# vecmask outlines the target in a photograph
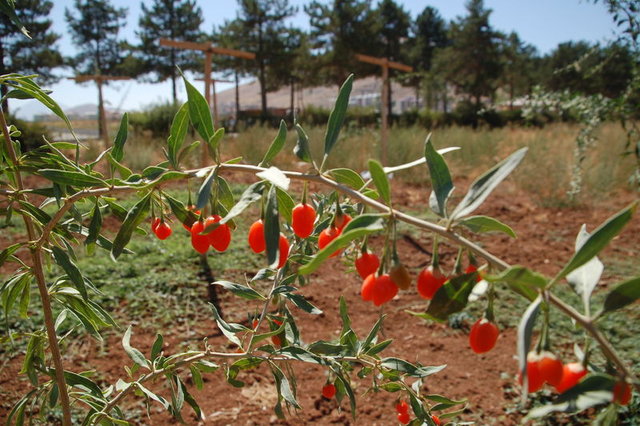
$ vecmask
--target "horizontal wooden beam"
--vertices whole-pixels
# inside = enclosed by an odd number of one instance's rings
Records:
[[[121,76],[99,75],[76,75],[78,76],[68,78],[69,80],[73,80],[79,83],[81,82],[94,81],[100,81],[100,82],[116,80],[129,80],[133,78],[126,76]]]
[[[381,58],[360,54],[356,54],[356,59],[362,62],[370,63],[376,65],[384,67],[392,68],[407,72],[413,72],[413,67],[407,65],[392,61],[390,61],[386,58]]]
[[[213,46],[211,43],[202,43],[183,41],[172,40],[164,38],[160,38],[160,44],[161,46],[177,48],[179,49],[196,50],[202,51],[208,53],[215,53],[230,56],[238,57],[246,59],[255,59],[256,55],[253,53],[232,49]]]

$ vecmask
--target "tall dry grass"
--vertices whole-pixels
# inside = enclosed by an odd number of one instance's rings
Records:
[[[452,127],[433,130],[432,139],[436,147],[459,146],[460,150],[445,155],[454,176],[473,178],[521,147],[529,147],[528,155],[511,177],[519,189],[527,192],[539,203],[546,205],[563,205],[569,202],[566,192],[569,188],[574,157],[575,140],[580,128],[573,124],[558,123],[541,128],[511,128],[474,130],[466,127]],[[606,123],[597,131],[598,141],[588,152],[584,165],[584,187],[578,201],[599,201],[610,197],[611,193],[628,187],[628,179],[635,167],[634,156],[623,156],[625,137],[623,129],[616,123]],[[343,132],[328,162],[328,168],[348,167],[358,171],[366,170],[368,158],[380,158],[380,139],[378,130],[366,128],[349,128]],[[392,166],[415,160],[423,155],[424,143],[429,131],[416,127],[406,128],[391,128],[388,149],[388,165]],[[244,157],[245,161],[255,164],[259,162],[276,133],[275,129],[253,127],[225,142],[228,155]],[[290,131],[284,153],[275,162],[279,167],[300,169],[297,159],[292,153],[296,138],[295,132]],[[306,128],[314,158],[320,159],[322,155],[325,128]],[[397,173],[398,177],[411,182],[427,182],[427,173],[425,165]]]
[[[510,178],[519,189],[531,195],[532,199],[543,205],[561,206],[570,202],[566,194],[569,187],[574,159],[575,139],[580,129],[578,125],[558,123],[541,128],[511,128],[474,130],[466,127],[452,127],[433,130],[432,139],[437,149],[456,145],[462,149],[445,155],[454,177],[472,179],[517,149],[526,146],[530,151]],[[629,187],[627,182],[635,167],[634,156],[623,156],[626,135],[617,123],[606,123],[597,131],[598,141],[588,152],[584,164],[584,186],[577,202],[596,202],[604,200],[616,191]],[[380,158],[380,137],[377,129],[349,127],[343,130],[327,164],[327,168],[346,167],[359,171],[366,170],[369,158]],[[224,136],[222,150],[226,158],[243,157],[244,162],[255,165],[259,162],[277,133],[277,129],[256,126],[245,130],[241,133]],[[424,143],[429,131],[418,127],[391,128],[388,147],[388,165],[393,166],[413,161],[423,155]],[[145,136],[130,135],[126,148],[125,163],[137,172],[147,165],[164,160],[161,149],[166,141]],[[306,166],[292,153],[297,137],[295,131],[289,130],[286,147],[273,164],[284,169],[305,170]],[[321,127],[306,128],[313,156],[319,161],[322,157],[325,128]],[[397,173],[398,178],[414,183],[429,182],[425,165]],[[184,162],[188,168],[200,165],[200,149]],[[102,144],[86,152],[87,158],[93,158],[100,152]],[[193,137],[189,135],[185,144],[190,143]]]

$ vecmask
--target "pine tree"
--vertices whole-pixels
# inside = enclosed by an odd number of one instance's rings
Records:
[[[408,13],[399,5],[393,0],[382,0],[378,7],[378,16],[380,28],[380,33],[381,56],[393,61],[405,62],[407,58],[406,43],[409,31],[411,19]],[[389,89],[387,93],[388,117],[392,117],[392,110],[393,110],[391,85],[389,85]],[[389,69],[390,76],[394,73],[394,69]]]
[[[312,47],[319,52],[318,59],[318,67],[324,75],[325,79],[339,86],[343,83],[350,73],[355,73],[360,77],[373,74],[378,72],[378,67],[363,63],[356,60],[354,55],[358,53],[376,56],[380,54],[380,45],[378,36],[380,32],[380,22],[371,6],[369,1],[357,0],[334,0],[327,4],[314,1],[305,7],[305,11],[310,17]]]
[[[177,75],[176,65],[183,70],[198,70],[202,67],[196,53],[192,51],[161,47],[157,41],[161,38],[176,39],[194,42],[202,41],[203,37],[200,27],[203,21],[201,8],[197,6],[195,0],[154,0],[151,6],[147,7],[143,2],[141,6],[141,15],[139,21],[140,30],[135,33],[140,40],[139,50],[145,72],[152,75],[151,82],[160,82],[170,78],[172,82],[172,97],[175,104],[177,97],[176,83]]]
[[[118,36],[119,29],[124,26],[127,8],[114,8],[108,0],[75,0],[74,7],[78,13],[78,17],[68,9],[65,9],[65,17],[71,30],[73,42],[77,46],[79,53],[73,60],[74,69],[81,74],[92,74],[109,75],[124,71],[125,67],[128,63],[127,59],[123,53],[127,46],[119,41]],[[102,139],[106,129],[102,128],[103,99],[102,90],[102,85],[98,83],[98,108],[99,134]]]
[[[465,4],[469,15],[457,19],[451,26],[449,37],[453,43],[443,51],[442,62],[446,65],[443,70],[447,79],[456,86],[458,90],[467,95],[470,102],[472,102],[477,112],[481,108],[483,97],[492,97],[496,89],[501,76],[502,68],[499,45],[500,34],[493,30],[489,23],[490,9],[485,9],[483,0],[471,0]]]
[[[53,73],[54,69],[63,65],[64,61],[55,44],[60,36],[51,30],[52,21],[47,18],[54,4],[49,0],[22,0],[16,3],[16,14],[29,33],[32,39],[27,38],[13,22],[4,14],[0,14],[0,74],[14,73],[31,74],[38,74],[40,82],[55,82],[59,78]],[[3,103],[3,110],[8,113],[8,105],[5,99]],[[7,92],[7,87],[3,85],[1,89],[3,97]]]
[[[285,38],[285,20],[295,14],[296,8],[289,5],[289,0],[238,0],[239,10],[236,20],[242,25],[244,50],[250,51],[256,54],[256,61],[247,63],[258,77],[261,93],[261,106],[263,118],[267,117],[267,92],[271,89],[268,85],[268,69],[277,58],[273,53],[282,45],[281,39]]]

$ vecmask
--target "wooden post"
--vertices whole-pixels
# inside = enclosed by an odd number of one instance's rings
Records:
[[[186,50],[196,50],[204,52],[205,56],[204,70],[205,92],[205,97],[210,109],[211,107],[210,89],[212,84],[212,69],[211,67],[213,54],[218,54],[237,57],[247,59],[255,59],[255,54],[248,52],[232,49],[213,46],[211,43],[202,43],[182,41],[161,38],[158,43],[162,46]],[[207,141],[203,141],[202,148],[202,166],[206,166],[208,155],[207,149],[208,146]],[[214,123],[217,127],[217,117],[214,117]]]
[[[121,80],[129,80],[132,78],[125,76],[111,76],[96,74],[98,75],[79,75],[75,77],[70,77],[69,79],[79,83],[90,81],[95,81],[98,89],[98,112],[99,136],[103,139],[105,150],[110,147],[110,142],[107,125],[106,115],[103,103],[103,97],[102,88],[104,83],[108,81]]]
[[[214,127],[218,126],[219,115],[218,114],[217,99],[217,95],[215,85],[215,83],[219,82],[224,83],[234,83],[230,80],[223,80],[219,79],[211,78],[211,89],[212,103],[213,111]],[[205,79],[196,79],[199,81],[203,81]]]
[[[396,62],[390,61],[386,58],[381,58],[369,56],[368,55],[356,54],[356,59],[362,62],[370,63],[382,67],[382,76],[381,107],[381,160],[383,165],[387,165],[387,150],[388,128],[388,94],[390,89],[389,68],[397,69],[401,71],[409,72],[413,72],[413,68],[409,66]]]

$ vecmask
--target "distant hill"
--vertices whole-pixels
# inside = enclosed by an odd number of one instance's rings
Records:
[[[327,108],[332,108],[339,90],[339,86],[321,86],[295,91],[295,107],[302,109],[309,105]],[[350,98],[350,105],[369,106],[376,106],[379,102],[382,82],[381,78],[371,77],[361,79],[355,79]],[[255,81],[239,86],[240,109],[244,110],[261,108],[259,81]],[[415,107],[415,89],[408,87],[403,87],[396,83],[392,83],[392,93],[395,113],[399,113],[407,109]],[[267,105],[271,108],[290,108],[290,87],[284,87],[275,92],[267,93]],[[220,115],[231,114],[235,112],[235,87],[216,94]]]

